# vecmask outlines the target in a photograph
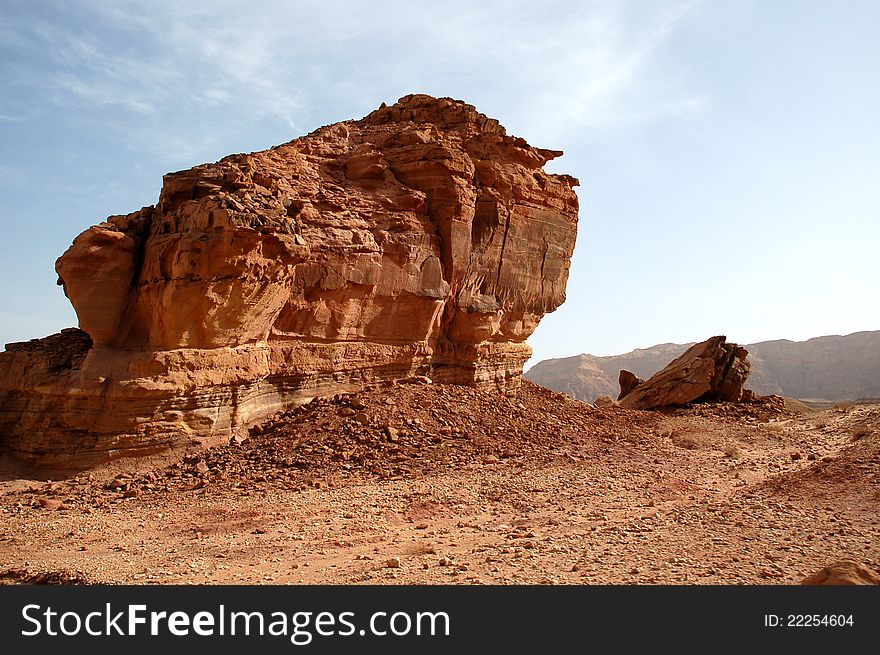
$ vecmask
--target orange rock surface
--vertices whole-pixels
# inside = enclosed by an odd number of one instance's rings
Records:
[[[722,401],[737,402],[743,397],[743,386],[752,368],[747,360],[748,350],[734,343],[728,343],[725,336],[715,336],[703,342],[694,345],[664,368],[653,375],[646,381],[633,385],[631,380],[627,385],[630,389],[624,395],[622,386],[621,406],[631,409],[652,409],[703,401]],[[626,376],[621,375],[622,384]]]
[[[199,439],[224,439],[290,405],[318,396],[359,389],[373,381],[427,375],[435,381],[515,389],[531,350],[525,342],[543,316],[562,304],[576,235],[578,205],[572,176],[546,174],[542,166],[562,152],[535,148],[461,101],[412,94],[357,121],[340,122],[266,151],[238,155],[165,176],[158,204],[124,216],[114,216],[82,233],[56,263],[59,280],[76,311],[81,330],[9,347],[0,356],[0,443],[21,460],[49,467],[84,467],[115,456],[147,453]]]

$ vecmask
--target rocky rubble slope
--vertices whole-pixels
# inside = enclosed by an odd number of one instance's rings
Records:
[[[525,342],[542,317],[562,304],[575,240],[578,208],[574,177],[544,173],[543,164],[563,153],[532,147],[462,101],[412,94],[359,120],[331,125],[283,145],[166,175],[157,205],[123,216],[114,216],[82,233],[56,263],[59,280],[76,311],[80,329],[25,344],[12,344],[0,356],[0,445],[27,463],[60,469],[85,467],[121,455],[141,455],[200,439],[222,441],[273,414],[316,396],[355,391],[374,381],[428,375],[434,380],[513,391],[531,351]]]
[[[124,458],[80,475],[53,481],[21,480],[7,472],[0,484],[0,582],[238,583],[499,584],[796,584],[832,563],[847,560],[876,573],[880,568],[880,527],[876,521],[880,490],[880,405],[799,414],[764,402],[702,404],[656,412],[593,407],[525,382],[512,397],[486,389],[421,383],[393,384],[317,400],[272,418],[233,443],[141,459]]]

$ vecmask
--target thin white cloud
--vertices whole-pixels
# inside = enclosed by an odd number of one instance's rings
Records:
[[[41,52],[54,69],[40,77],[23,70],[16,82],[39,86],[57,104],[120,108],[142,116],[156,115],[159,140],[207,139],[218,129],[228,129],[238,121],[278,120],[295,135],[315,128],[314,116],[327,116],[326,102],[347,108],[340,118],[371,110],[380,100],[393,101],[397,94],[419,91],[456,95],[503,119],[512,130],[554,143],[571,131],[612,128],[698,113],[709,105],[707,99],[655,64],[665,44],[695,3],[675,0],[649,5],[618,0],[596,0],[587,3],[473,2],[452,1],[443,3],[347,2],[218,1],[201,3],[158,0],[148,3],[131,1],[83,5],[83,26],[43,20],[15,32],[15,46]],[[156,140],[153,134],[128,134],[130,140],[142,139],[141,147]]]
[[[180,77],[178,70],[134,52],[122,52],[110,50],[100,36],[84,31],[70,31],[66,25],[41,20],[30,22],[19,31],[15,42],[18,53],[25,56],[26,62],[41,61],[42,68],[36,76],[31,64],[20,64],[18,69],[13,68],[10,84],[20,88],[31,88],[43,92],[45,99],[68,108],[71,103],[87,106],[117,105],[139,113],[154,111],[153,100],[163,96],[163,90],[169,88],[172,82]]]
[[[567,25],[561,39],[565,45],[548,54],[552,64],[541,89],[523,104],[542,139],[552,139],[581,130],[599,131],[640,125],[661,119],[696,115],[707,109],[711,102],[705,95],[688,90],[678,74],[660,67],[664,48],[680,23],[687,19],[697,2],[655,4],[653,14],[649,6],[639,22],[627,20],[624,10],[632,8],[629,3],[603,3],[603,11],[586,11]]]

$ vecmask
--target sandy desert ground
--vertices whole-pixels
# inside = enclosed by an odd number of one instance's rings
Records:
[[[597,408],[526,382],[516,396],[506,397],[476,389],[415,383],[374,388],[357,395],[314,401],[254,430],[244,442],[141,460],[118,460],[100,469],[53,481],[29,479],[7,462],[0,485],[0,578],[5,582],[64,582],[148,584],[294,584],[298,583],[455,584],[793,584],[840,558],[880,570],[880,405],[851,405],[814,412],[794,404],[784,411],[765,404],[697,405],[661,413]]]

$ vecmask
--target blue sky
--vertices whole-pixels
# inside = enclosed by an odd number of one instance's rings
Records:
[[[565,150],[551,169],[580,177],[580,228],[565,305],[544,320],[530,341],[537,360],[580,353],[613,354],[666,341],[688,342],[721,333],[742,342],[880,329],[880,3],[873,0],[598,0],[594,2],[405,2],[187,1],[52,2],[0,0],[0,343],[41,337],[77,322],[55,279],[54,262],[80,231],[112,214],[127,213],[157,200],[162,174],[238,152],[264,149],[338,120],[361,117],[380,104],[416,91],[464,99],[536,146]]]

